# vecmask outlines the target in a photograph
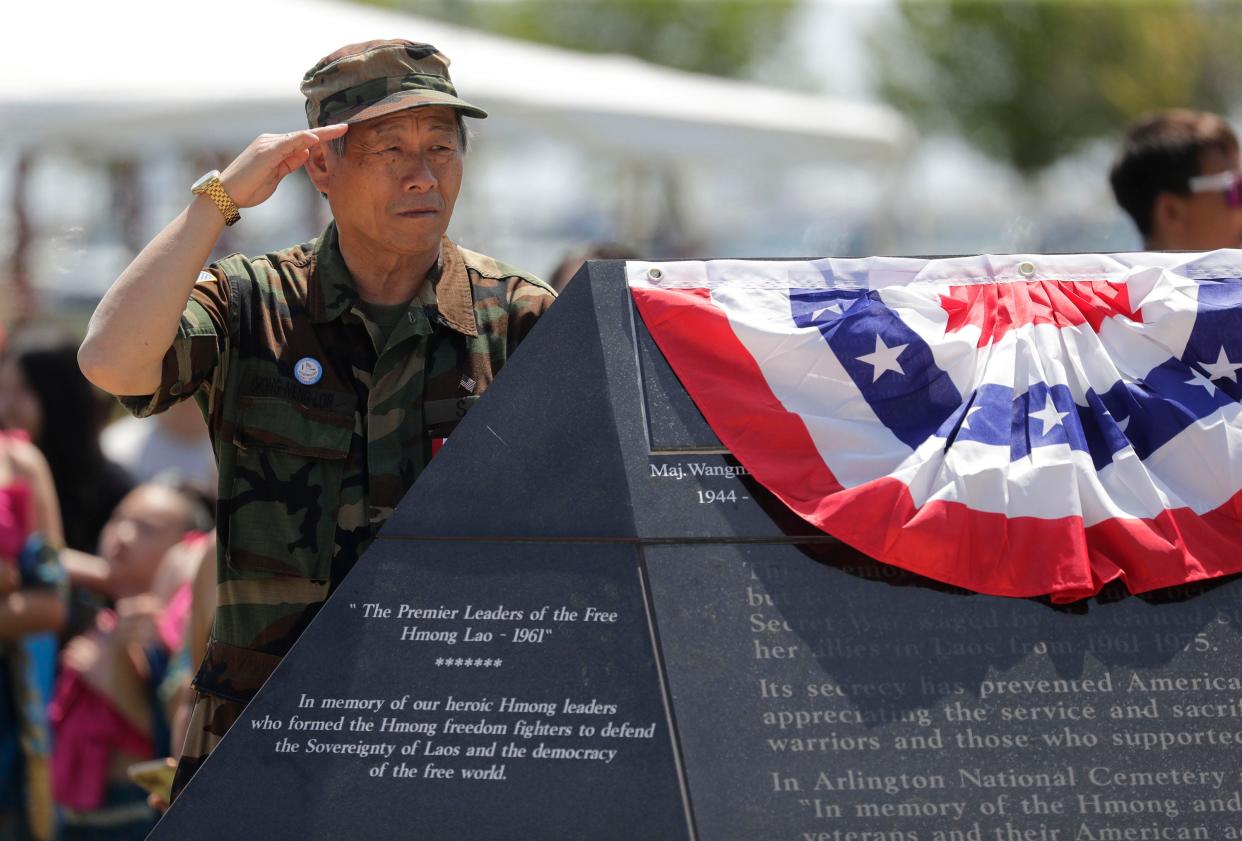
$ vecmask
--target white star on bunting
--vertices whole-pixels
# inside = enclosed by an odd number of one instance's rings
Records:
[[[817,320],[826,313],[831,313],[838,316],[843,315],[843,309],[840,301],[835,301],[820,309],[813,311],[812,318]]]
[[[1033,412],[1029,413],[1030,417],[1040,420],[1042,424],[1041,436],[1045,436],[1054,428],[1062,423],[1063,418],[1070,414],[1067,412],[1058,412],[1049,392],[1046,396],[1046,403],[1043,409],[1038,412]]]
[[[857,357],[856,360],[873,366],[873,383],[878,380],[885,371],[893,371],[904,376],[904,370],[898,360],[900,355],[909,344],[905,344],[889,347],[885,344],[880,336],[876,335],[876,344],[874,352]]]
[[[961,424],[961,428],[969,430],[970,428],[970,418],[977,412],[982,411],[983,407],[977,405],[973,405],[968,410]]]
[[[1232,363],[1222,345],[1215,363],[1201,365],[1211,380],[1226,378],[1237,383],[1237,371],[1242,368],[1242,363]]]
[[[1196,373],[1189,379],[1184,382],[1186,384],[1205,388],[1210,396],[1214,396],[1217,388],[1211,381],[1200,376]]]

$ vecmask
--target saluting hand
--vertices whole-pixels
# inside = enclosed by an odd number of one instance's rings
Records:
[[[337,124],[315,129],[311,129],[285,134],[263,134],[250,143],[220,175],[222,185],[239,208],[254,207],[270,197],[282,179],[305,164],[312,148],[322,142],[343,136],[348,130],[348,124]]]

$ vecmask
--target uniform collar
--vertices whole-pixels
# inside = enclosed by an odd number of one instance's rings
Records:
[[[440,319],[450,327],[467,336],[478,336],[471,282],[463,256],[455,243],[444,236],[441,243],[440,262],[441,274],[435,288]]]
[[[328,225],[316,244],[314,250],[314,264],[313,281],[310,285],[310,313],[314,322],[325,322],[334,320],[350,309],[357,299],[356,287],[340,252],[337,228],[333,220]]]
[[[310,312],[314,322],[326,322],[339,318],[353,306],[358,299],[356,286],[340,251],[337,228],[333,220],[327,227],[315,246],[314,280],[310,290]],[[478,336],[470,278],[463,258],[455,243],[444,236],[441,245],[439,264],[429,273],[428,281],[434,283],[434,294],[440,322],[467,336]],[[415,302],[423,297],[415,296]]]

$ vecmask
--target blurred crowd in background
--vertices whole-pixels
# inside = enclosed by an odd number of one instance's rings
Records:
[[[695,103],[636,103],[522,111],[521,97],[497,92],[470,152],[468,180],[451,236],[536,273],[563,289],[585,259],[1084,251],[1242,246],[1237,143],[1224,120],[1189,114],[1158,125],[1133,121],[1172,106],[1235,114],[1242,49],[1236,5],[1228,2],[816,2],[812,0],[408,0],[387,4],[330,4],[378,25],[406,26],[365,37],[423,37],[419,25],[442,27],[432,40],[460,61],[459,88],[473,98],[457,32],[542,43],[553,66],[573,49],[625,54],[646,62],[617,65],[623,73],[714,74],[714,84],[754,86],[729,102],[737,125],[681,114]],[[213,112],[217,130],[187,137],[174,126],[180,112],[132,111],[142,134],[126,134],[130,116],[97,132],[89,108],[69,101],[49,117],[38,109],[52,96],[0,90],[0,115],[35,114],[0,152],[0,248],[10,256],[0,267],[0,682],[0,838],[142,839],[154,820],[145,792],[126,779],[131,763],[174,755],[214,604],[214,457],[195,401],[148,420],[129,419],[84,380],[74,359],[87,316],[105,287],[187,196],[192,176],[228,161],[253,135],[254,115],[240,99]],[[328,219],[322,199],[298,176],[222,240],[220,251],[255,253],[317,235]],[[836,110],[841,124],[812,129],[757,113],[760,91],[786,88],[804,98],[772,102],[859,101],[867,108]],[[629,153],[600,142],[587,130],[594,118],[638,128]],[[551,75],[523,80],[552,100],[569,80]],[[668,75],[668,86],[700,83],[685,75]],[[325,50],[306,45],[300,64]],[[737,144],[707,148],[732,132]]]
[[[126,776],[131,763],[174,754],[189,709],[191,664],[203,651],[214,603],[214,459],[201,416],[193,404],[149,421],[123,420],[104,426],[112,408],[77,370],[77,337],[54,327],[26,323],[7,337],[0,366],[0,655],[0,838],[143,838],[155,820],[145,792]]]

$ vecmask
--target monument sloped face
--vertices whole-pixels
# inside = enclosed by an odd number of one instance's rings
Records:
[[[1070,606],[973,594],[874,562],[790,514],[725,451],[671,372],[632,308],[619,262],[584,268],[421,477],[376,541],[158,827],[152,838],[700,839],[714,841],[1037,840],[1242,837],[1242,773],[1235,758],[1242,736],[1238,584],[1229,579],[1135,598],[1112,589]]]

